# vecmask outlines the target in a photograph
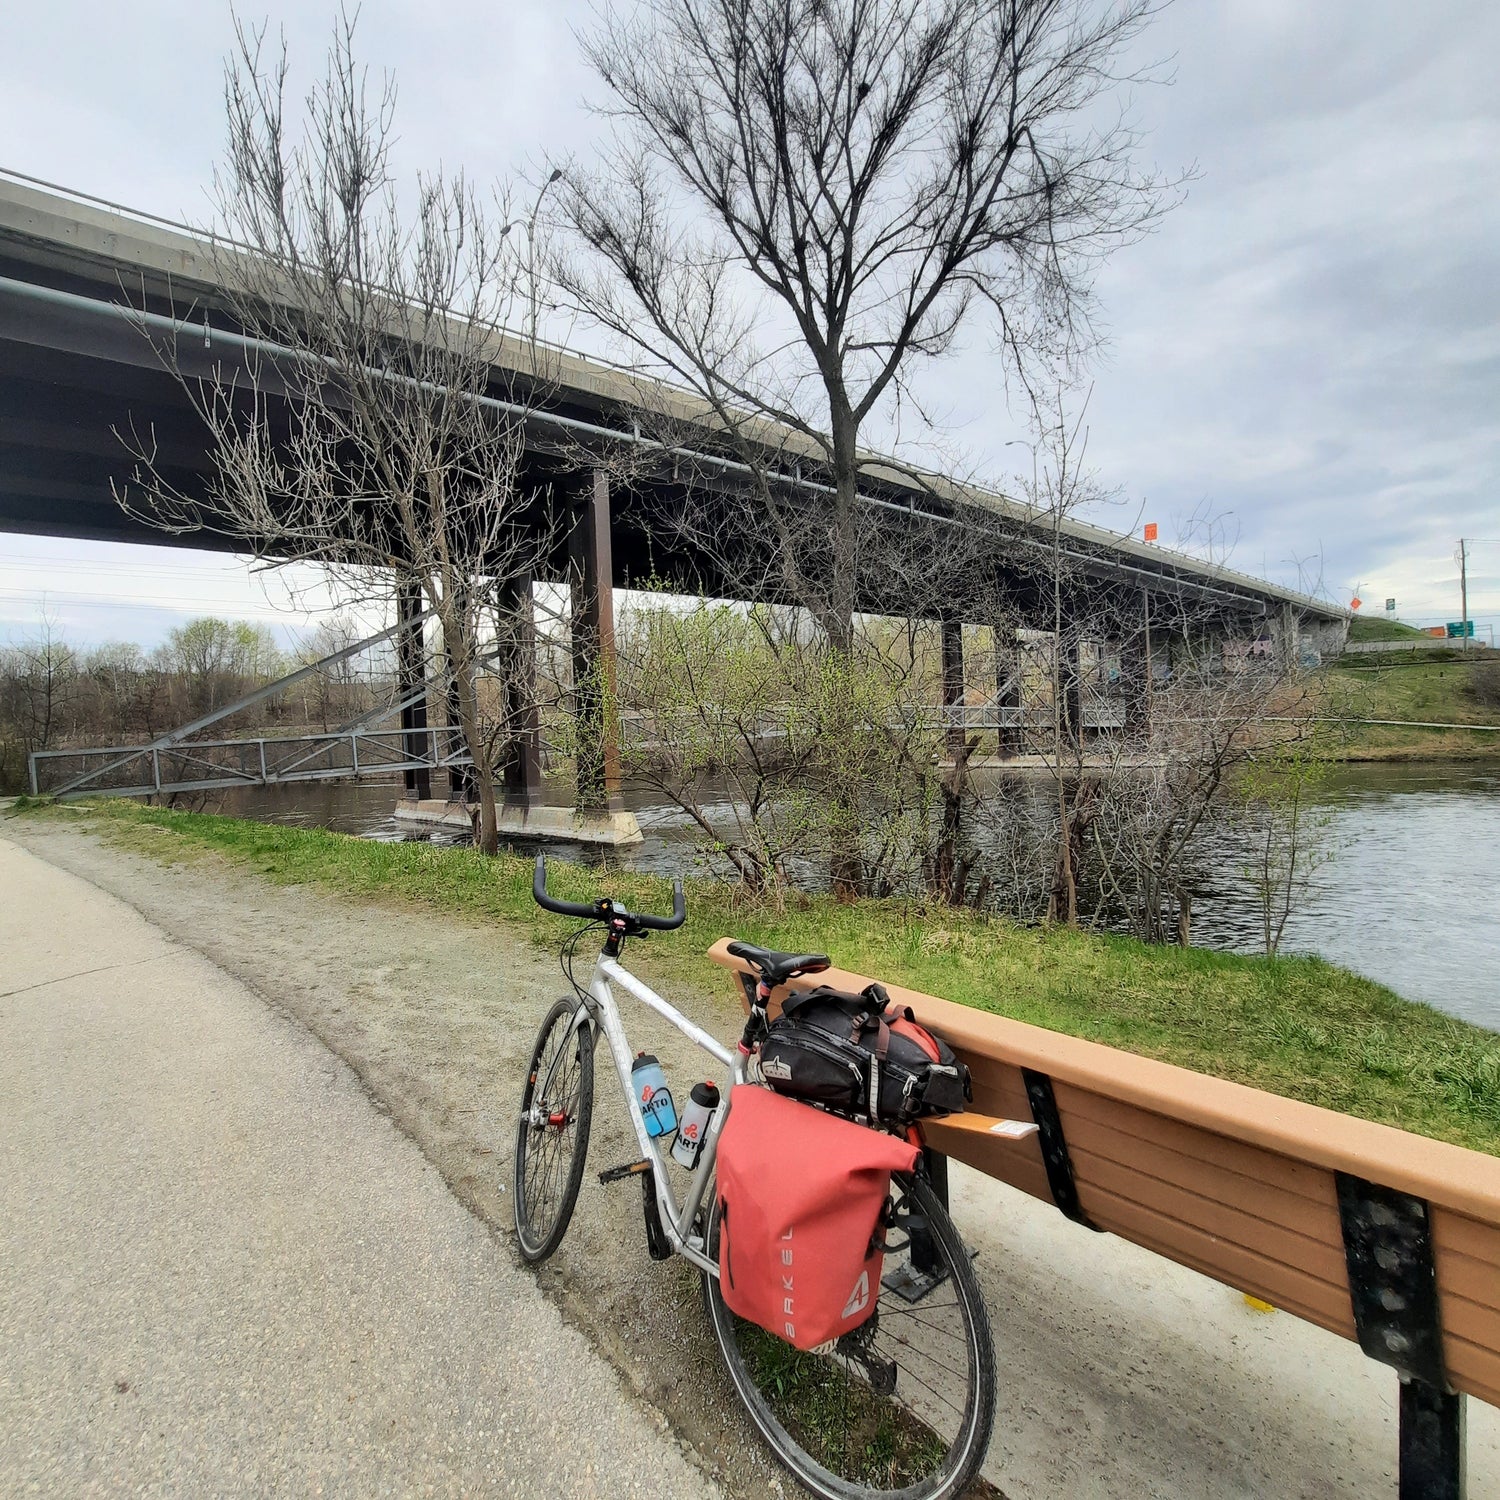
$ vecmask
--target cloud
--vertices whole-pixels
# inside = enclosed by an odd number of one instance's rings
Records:
[[[1320,552],[1330,585],[1398,597],[1411,618],[1446,619],[1458,606],[1451,555],[1459,535],[1500,537],[1500,200],[1492,190],[1500,154],[1500,97],[1492,78],[1500,43],[1500,8],[1468,0],[1431,10],[1383,0],[1237,0],[1237,4],[1171,6],[1141,40],[1137,63],[1171,58],[1176,84],[1137,90],[1131,113],[1149,132],[1146,154],[1169,170],[1197,163],[1198,180],[1158,233],[1112,259],[1097,282],[1109,338],[1090,399],[1090,458],[1166,535],[1204,504],[1233,516],[1240,566],[1297,582],[1295,560]],[[225,10],[145,0],[127,8],[88,3],[22,8],[9,17],[0,66],[0,163],[160,213],[204,216],[204,190],[221,140],[220,60],[230,38]],[[361,9],[361,49],[375,70],[394,69],[399,85],[400,168],[462,165],[481,181],[587,147],[604,126],[580,106],[590,86],[570,32],[591,14],[585,0],[432,6],[372,0]],[[974,463],[991,471],[1013,470],[1023,423],[1005,408],[1000,370],[977,326],[956,360],[931,372],[922,389]],[[300,88],[319,64],[333,11],[282,2],[269,15],[288,30]],[[1475,553],[1474,613],[1500,612],[1499,548]],[[1134,507],[1104,518],[1126,525]]]
[[[1152,142],[1158,153],[1190,147],[1201,173],[1188,200],[1152,240],[1119,256],[1099,281],[1113,336],[1093,405],[1094,458],[1165,514],[1188,509],[1205,497],[1240,520],[1244,566],[1323,546],[1332,583],[1389,580],[1415,615],[1447,610],[1441,563],[1461,535],[1485,530],[1500,478],[1500,285],[1495,254],[1500,207],[1476,185],[1491,179],[1500,153],[1500,113],[1485,61],[1500,42],[1500,23],[1487,7],[1447,8],[1443,26],[1401,7],[1261,5],[1175,8],[1159,36],[1178,50],[1178,85],[1149,102],[1163,120]]]

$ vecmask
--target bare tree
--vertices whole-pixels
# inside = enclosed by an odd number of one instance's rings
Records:
[[[1312,764],[1309,747],[1325,707],[1322,687],[1300,671],[1294,646],[1259,622],[1225,612],[1221,599],[1166,570],[1148,591],[1128,582],[1080,543],[1070,520],[1081,506],[1096,507],[1111,497],[1087,463],[1086,407],[1075,412],[1061,388],[1034,406],[1037,433],[1032,474],[1021,480],[1037,545],[992,580],[980,606],[994,622],[997,677],[1008,678],[1020,724],[1012,738],[1041,772],[1041,786],[1006,777],[977,786],[966,779],[966,760],[956,756],[945,792],[945,837],[960,856],[949,900],[979,899],[971,876],[1016,914],[1074,925],[1084,921],[1124,922],[1150,941],[1189,941],[1200,854],[1237,815],[1245,832],[1243,777],[1259,762]],[[1223,535],[1206,511],[1198,523],[1207,535]]]
[[[857,786],[859,829],[865,853],[865,888],[876,895],[909,890],[930,866],[929,828],[937,778],[938,731],[931,682],[922,683],[924,662],[904,637],[921,633],[910,624],[860,618],[857,653],[832,694],[825,679],[829,661],[806,614],[788,606],[665,598],[642,592],[621,619],[618,635],[624,759],[634,779],[676,804],[692,826],[702,853],[731,867],[749,889],[779,896],[828,864],[830,785]],[[834,742],[829,721],[830,697],[844,710],[844,733]]]
[[[624,762],[634,780],[674,803],[692,826],[700,852],[716,863],[727,864],[751,892],[780,894],[791,881],[789,865],[799,859],[810,861],[823,847],[819,784],[822,755],[816,714],[807,698],[806,653],[791,612],[763,605],[749,610],[725,602],[678,600],[643,592],[619,620],[616,641],[619,652]]]
[[[567,172],[564,214],[594,259],[557,265],[556,277],[582,310],[642,356],[647,367],[686,383],[753,479],[752,491],[775,544],[781,593],[811,613],[835,657],[852,653],[861,568],[859,509],[862,432],[907,397],[915,365],[946,353],[976,306],[987,311],[1012,372],[1028,385],[1040,371],[1069,367],[1090,342],[1090,276],[1099,256],[1152,223],[1170,195],[1162,181],[1135,171],[1133,130],[1103,117],[1102,99],[1120,83],[1120,55],[1153,14],[1152,0],[1131,0],[1102,10],[1082,0],[650,0],[625,12],[608,9],[584,51],[612,94],[608,111],[625,125],[622,155],[602,173]],[[835,885],[849,889],[857,879],[858,849],[835,849]],[[814,465],[822,488],[817,498],[784,480],[799,465]]]
[[[4,697],[0,704],[0,715],[15,728],[21,757],[50,748],[69,727],[69,710],[77,697],[80,666],[78,652],[67,640],[56,618],[44,607],[36,632],[6,650],[0,676]]]
[[[1249,855],[1241,870],[1254,895],[1261,921],[1263,948],[1266,955],[1278,954],[1291,914],[1312,890],[1318,873],[1336,856],[1330,835],[1333,813],[1318,801],[1318,794],[1331,769],[1332,731],[1267,746],[1242,769],[1236,789],[1241,800],[1242,830]]]
[[[481,847],[497,847],[495,783],[475,678],[493,631],[501,582],[528,576],[549,545],[546,492],[523,476],[524,414],[548,383],[525,297],[534,280],[535,209],[522,244],[502,200],[493,211],[461,174],[423,176],[405,197],[392,175],[394,85],[373,86],[354,54],[354,22],[346,13],[336,27],[324,74],[308,94],[300,134],[286,115],[287,51],[265,47],[264,34],[237,26],[237,49],[226,65],[227,157],[216,179],[219,218],[214,270],[235,322],[262,341],[262,353],[225,359],[208,380],[184,375],[176,344],[159,349],[210,431],[214,461],[206,493],[185,493],[173,485],[148,432],[127,435],[138,462],[133,483],[116,496],[129,511],[166,530],[219,532],[273,565],[309,560],[326,568],[346,602],[390,597],[391,584],[419,595],[438,621],[453,678],[455,706],[479,798]],[[501,630],[525,631],[514,610],[500,613]],[[532,338],[507,338],[510,324],[531,329]]]
[[[127,743],[133,734],[145,729],[150,737],[154,704],[160,693],[160,684],[141,647],[133,642],[105,642],[88,651],[85,661],[85,670],[92,688],[93,703],[83,721],[91,735],[107,737],[117,743]]]
[[[352,658],[343,657],[321,668],[302,689],[304,717],[310,722],[316,721],[324,734],[354,714],[357,705],[361,712],[368,712],[373,706],[360,691],[359,670]],[[342,612],[320,622],[308,640],[300,644],[295,656],[299,665],[316,665],[353,647],[370,632],[351,614]]]

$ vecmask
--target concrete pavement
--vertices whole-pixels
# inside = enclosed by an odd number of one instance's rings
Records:
[[[224,972],[97,889],[0,839],[0,1494],[157,1494],[709,1496],[718,1490],[545,1297],[331,1052]]]

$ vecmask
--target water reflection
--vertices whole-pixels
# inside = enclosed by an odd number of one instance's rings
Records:
[[[1500,1030],[1500,915],[1500,769],[1432,763],[1343,767],[1320,792],[1331,816],[1327,833],[1336,854],[1286,928],[1282,951],[1315,952],[1456,1016]],[[388,784],[308,784],[275,788],[249,788],[226,794],[219,805],[225,813],[393,839],[410,838],[410,827],[392,818],[396,789]],[[1216,887],[1194,905],[1194,940],[1205,945],[1255,953],[1262,944],[1258,909],[1238,870],[1236,850],[1218,853]],[[609,859],[638,868],[677,873],[703,864],[695,849],[698,833],[680,813],[640,789],[626,795],[646,834],[646,843]],[[593,861],[599,851],[580,845],[554,845],[560,857]],[[467,836],[444,831],[435,837],[450,842]]]

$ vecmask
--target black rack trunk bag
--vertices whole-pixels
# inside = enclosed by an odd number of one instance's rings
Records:
[[[916,1119],[963,1111],[972,1094],[969,1071],[948,1046],[916,1022],[909,1008],[894,1009],[883,987],[873,983],[857,995],[822,986],[788,996],[760,1047],[760,1066],[765,1082],[776,1091],[855,1119],[904,1124]]]

